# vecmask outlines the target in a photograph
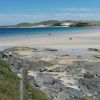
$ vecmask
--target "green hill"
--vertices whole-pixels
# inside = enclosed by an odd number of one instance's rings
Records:
[[[20,23],[15,26],[18,27],[31,27],[43,25],[50,25],[51,26],[57,23],[60,23],[60,21],[52,20],[47,20],[49,21],[45,21],[37,23]]]
[[[15,26],[17,27],[31,27],[33,25],[30,23],[20,23]]]
[[[1,28],[24,28],[22,27],[27,28],[37,27],[46,26],[67,26],[63,24],[66,23],[70,23],[69,27],[70,26],[71,27],[75,26],[73,27],[78,27],[91,26],[100,26],[100,21],[78,21],[66,20],[62,21],[54,20],[46,20],[48,21],[44,21],[36,23],[25,23],[27,22],[23,23],[20,23],[15,25],[1,26],[0,27]]]
[[[19,79],[10,69],[8,65],[7,63],[6,65],[6,62],[0,59],[0,100],[19,100],[19,92],[20,94],[19,89]],[[28,100],[48,100],[48,97],[42,92],[34,88],[34,89],[27,83],[25,86],[25,92],[26,90]]]

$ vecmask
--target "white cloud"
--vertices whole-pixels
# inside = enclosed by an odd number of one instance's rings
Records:
[[[88,12],[92,10],[88,8],[60,8],[62,9],[57,9],[57,11],[64,12],[66,11],[71,12]]]
[[[57,17],[60,19],[64,19],[77,20],[100,20],[100,13],[96,12],[95,13],[91,12],[60,12],[56,14],[56,18]]]

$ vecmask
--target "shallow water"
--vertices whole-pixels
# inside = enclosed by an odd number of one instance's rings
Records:
[[[52,36],[65,34],[67,35],[70,34],[74,34],[80,32],[92,30],[98,29],[99,28],[100,29],[99,27],[45,27],[43,28],[0,28],[0,38],[5,37],[16,37],[19,36],[17,37],[23,36],[24,37],[31,36],[35,36],[33,37],[38,36],[43,36],[54,35]]]

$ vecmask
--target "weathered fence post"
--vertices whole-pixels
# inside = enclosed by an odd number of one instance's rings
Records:
[[[28,74],[28,69],[26,68],[22,68],[20,74],[20,100],[24,100],[24,79]]]

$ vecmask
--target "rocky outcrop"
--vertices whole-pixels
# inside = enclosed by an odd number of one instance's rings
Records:
[[[66,85],[62,84],[62,81],[54,78],[49,74],[45,74],[41,73],[39,74],[35,77],[34,78],[33,86],[35,83],[35,87],[36,86],[41,90],[48,93],[49,95],[52,99],[53,100],[83,100],[84,98],[84,96],[80,90],[65,86]]]
[[[85,78],[81,79],[79,81],[79,87],[82,92],[86,95],[89,93],[90,94],[93,96],[93,100],[100,100],[100,78],[93,78],[91,79]]]
[[[13,68],[15,69],[13,70],[18,70],[16,69],[20,70],[20,68],[28,68],[30,70],[36,71],[40,71],[41,72],[45,70],[45,67],[53,66],[53,64],[45,61],[39,60],[41,61],[34,61],[36,62],[32,61],[25,60],[18,58],[14,58],[14,57],[10,59],[9,58],[8,62],[12,67]]]
[[[100,60],[98,59],[94,60],[93,56],[88,58],[76,57],[67,56],[61,55],[45,55],[47,56],[41,55],[34,55],[33,51],[34,52],[38,50],[36,49],[37,50],[30,48],[15,48],[13,52],[13,56],[10,58],[6,59],[9,65],[11,65],[11,70],[17,74],[18,74],[21,68],[28,68],[28,69],[31,73],[32,74],[28,74],[28,80],[31,85],[45,92],[53,100],[86,100],[85,97],[88,93],[93,95],[93,100],[99,100],[100,98],[99,99],[100,90],[99,92],[100,72]],[[55,49],[43,49],[40,51],[39,49],[38,52],[43,53],[45,52],[48,53],[54,52],[53,54],[58,51]],[[33,54],[30,58],[27,58],[26,54],[25,52],[25,56],[17,53],[21,51],[27,51],[27,50]],[[63,62],[60,60],[64,60],[64,63],[60,63]],[[66,63],[67,61],[72,62],[70,63]],[[14,51],[19,51],[17,52]],[[39,59],[34,59],[37,58]]]

